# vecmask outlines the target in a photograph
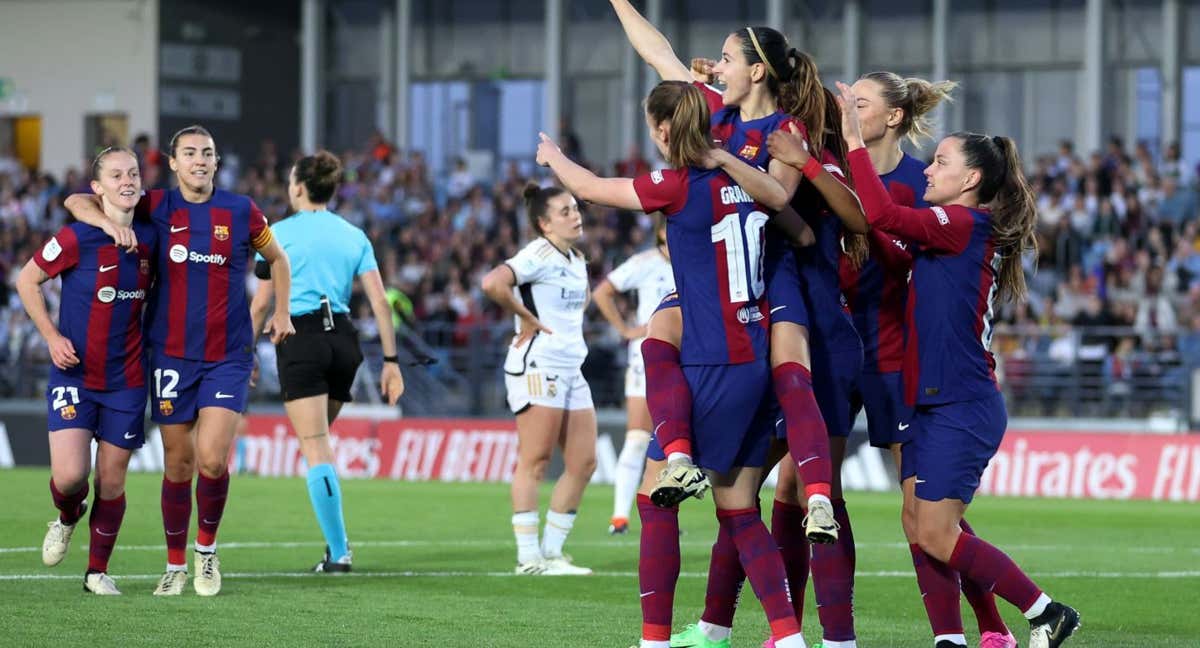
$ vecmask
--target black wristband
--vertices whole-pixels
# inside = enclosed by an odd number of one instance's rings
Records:
[[[398,356],[395,355],[391,356],[383,356],[383,362],[390,362],[394,363],[399,364],[399,360]]]

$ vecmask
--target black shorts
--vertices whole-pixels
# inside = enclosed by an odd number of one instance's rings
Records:
[[[324,331],[318,314],[292,317],[296,333],[277,346],[277,365],[283,400],[289,401],[328,393],[330,399],[345,402],[352,402],[351,389],[357,370],[363,359],[356,330],[348,317],[341,314],[334,315],[335,327],[334,331]]]

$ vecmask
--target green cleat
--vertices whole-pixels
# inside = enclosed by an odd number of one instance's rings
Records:
[[[731,648],[731,643],[729,638],[718,641],[710,640],[704,633],[697,624],[689,624],[681,632],[671,635],[670,640],[670,646],[673,648]]]

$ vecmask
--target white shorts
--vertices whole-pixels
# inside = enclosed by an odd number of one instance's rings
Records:
[[[646,398],[646,384],[644,360],[641,351],[641,345],[645,338],[638,338],[629,342],[628,349],[628,365],[625,375],[625,398]]]
[[[538,367],[529,369],[521,375],[505,374],[505,381],[508,405],[515,415],[533,405],[566,410],[594,409],[590,387],[579,369],[565,370]]]

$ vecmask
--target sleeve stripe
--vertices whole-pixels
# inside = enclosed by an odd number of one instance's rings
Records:
[[[271,229],[268,227],[262,230],[258,236],[251,241],[252,246],[257,250],[260,250],[267,246],[273,239],[273,235]]]

